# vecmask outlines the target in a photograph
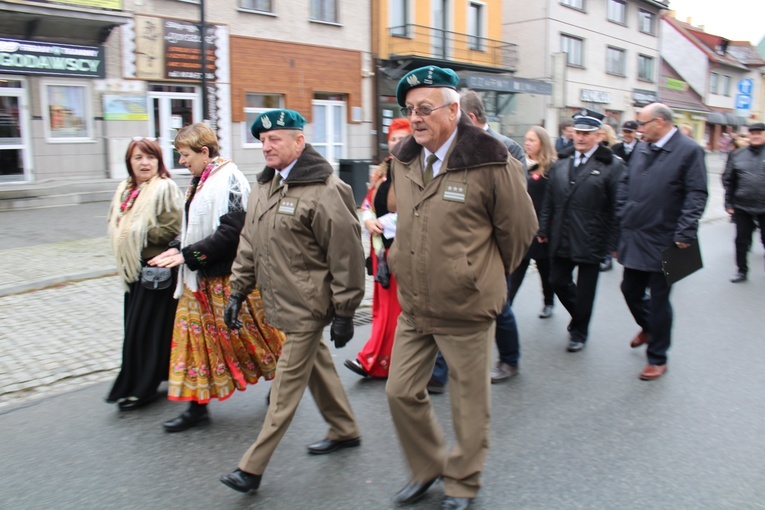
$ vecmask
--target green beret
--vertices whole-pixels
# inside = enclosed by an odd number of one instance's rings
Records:
[[[260,134],[266,132],[273,130],[281,130],[285,129],[298,130],[302,131],[307,120],[299,113],[293,110],[281,109],[276,110],[271,110],[263,113],[258,116],[253,123],[250,130],[252,134],[256,139],[260,140]]]
[[[456,90],[459,80],[458,75],[451,69],[434,66],[427,66],[410,71],[398,82],[396,94],[398,104],[403,108],[406,104],[406,96],[409,90],[419,87],[444,87]]]

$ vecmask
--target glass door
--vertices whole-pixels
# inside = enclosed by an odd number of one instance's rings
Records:
[[[180,157],[173,144],[177,132],[183,127],[201,121],[202,117],[201,106],[201,101],[196,87],[190,86],[166,86],[152,86],[149,92],[149,98],[151,103],[150,116],[151,136],[156,137],[162,147],[165,164],[171,172],[183,173],[188,171],[179,162]]]
[[[337,167],[339,160],[345,158],[346,148],[346,102],[336,100],[323,100],[313,99],[313,117],[312,122],[313,130],[311,144],[315,150],[334,166]]]
[[[27,112],[27,109],[22,80],[8,79],[0,79],[0,182],[20,182],[29,180],[27,169],[29,161],[25,161],[29,152],[25,150],[25,140],[27,136],[26,121],[22,112]]]

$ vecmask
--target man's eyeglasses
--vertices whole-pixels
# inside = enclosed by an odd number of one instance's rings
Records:
[[[133,137],[132,140],[138,142],[145,140],[156,142],[157,140],[158,139],[154,137],[150,137],[136,136],[137,137]]]
[[[430,115],[437,110],[451,105],[453,103],[447,103],[435,108],[432,107],[426,104],[418,107],[404,107],[400,108],[400,111],[403,116],[407,118],[411,116],[414,113],[421,117],[425,117]]]
[[[642,127],[655,121],[659,119],[660,118],[654,117],[649,120],[645,121],[637,121],[635,122],[639,125],[638,126]]]

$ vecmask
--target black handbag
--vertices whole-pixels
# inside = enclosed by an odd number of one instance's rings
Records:
[[[153,290],[163,290],[168,288],[172,282],[172,269],[160,267],[144,266],[141,270],[140,282],[143,287]]]
[[[377,254],[378,261],[377,270],[374,280],[379,283],[384,289],[388,289],[390,285],[390,272],[385,251],[386,250],[382,249]]]

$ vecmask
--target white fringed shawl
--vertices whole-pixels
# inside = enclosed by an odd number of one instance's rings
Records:
[[[131,283],[138,280],[141,268],[141,252],[147,245],[149,231],[158,226],[158,217],[165,212],[176,210],[180,211],[183,207],[183,200],[179,189],[172,179],[156,176],[147,182],[136,199],[132,207],[119,219],[122,196],[129,182],[129,178],[119,185],[113,198],[108,218],[108,231],[116,261],[117,270],[127,292]]]
[[[220,225],[220,217],[228,213],[231,209],[230,199],[234,198],[236,207],[246,208],[250,190],[250,186],[244,175],[233,162],[218,158],[213,162],[221,165],[212,171],[202,187],[198,189],[191,202],[188,212],[183,219],[181,246],[185,248],[212,235]],[[174,296],[177,300],[182,294],[184,285],[192,291],[198,290],[197,271],[191,271],[185,264],[180,267],[178,282]]]

